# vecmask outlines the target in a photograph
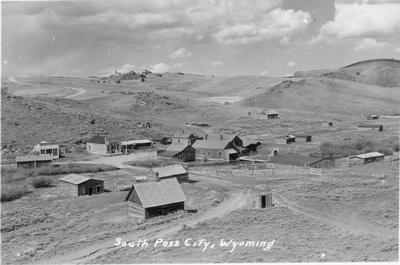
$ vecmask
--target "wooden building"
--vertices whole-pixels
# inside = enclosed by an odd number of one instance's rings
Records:
[[[127,154],[132,152],[135,150],[150,148],[152,147],[152,141],[148,140],[149,139],[146,139],[142,140],[135,140],[121,141],[120,146],[120,148],[121,152]]]
[[[375,120],[379,119],[379,115],[377,114],[369,114],[367,117],[368,120]]]
[[[176,178],[171,178],[162,181],[138,183],[133,184],[125,200],[128,202],[128,211],[130,218],[141,219],[145,219],[156,216],[179,210],[184,210],[186,198],[182,189]]]
[[[171,165],[163,167],[159,167],[150,169],[147,175],[148,178],[152,180],[158,181],[162,181],[166,179],[175,178],[180,182],[185,182],[189,181],[189,177],[188,170],[181,164],[173,164],[175,165]]]
[[[273,110],[268,111],[264,110],[259,114],[264,115],[266,115],[266,118],[269,119],[276,119],[280,118],[278,116],[278,112]]]
[[[180,160],[186,162],[195,161],[196,157],[196,150],[190,145],[186,143],[181,143],[183,144],[177,143],[173,143],[165,150],[161,150],[157,152],[157,155],[163,158],[166,158]]]
[[[33,153],[39,155],[49,155],[53,156],[54,159],[56,159],[60,158],[60,148],[58,144],[55,144],[44,141],[41,141],[39,144],[35,145],[33,149]]]
[[[220,135],[218,136],[207,136],[202,140],[198,140],[192,145],[196,151],[196,158],[205,160],[210,159],[214,159],[230,161],[236,160],[239,156],[241,151],[239,147],[243,148],[243,141],[236,135],[232,136]]]
[[[104,181],[92,178],[89,178],[85,176],[76,174],[70,174],[59,179],[60,182],[59,186],[62,187],[64,192],[69,196],[76,197],[76,196],[91,195],[102,193],[104,190]]]
[[[16,159],[16,164],[17,168],[34,168],[34,169],[42,167],[51,167],[53,160],[53,155],[46,154],[44,155],[37,155],[21,156],[17,156]]]
[[[87,151],[91,153],[104,155],[117,153],[121,153],[120,147],[120,143],[119,142],[110,140],[108,137],[104,136],[94,136],[86,141]]]
[[[273,203],[272,193],[266,193],[264,194],[258,194],[256,198],[256,202],[255,204],[256,208],[263,208],[272,207],[274,206]]]
[[[294,143],[295,143],[296,137],[292,135],[287,135],[286,138],[286,142],[287,144]]]
[[[291,134],[296,138],[305,139],[306,142],[311,142],[312,140],[312,136],[307,134]]]
[[[383,125],[381,124],[360,124],[356,127],[358,127],[358,129],[363,129],[361,130],[368,129],[378,129],[379,132],[383,132]]]
[[[361,161],[363,165],[364,164],[379,161],[383,161],[384,159],[384,154],[377,152],[371,152],[369,153],[361,154],[349,157],[351,159],[357,159]]]
[[[193,145],[193,144],[196,140],[201,139],[193,133],[188,131],[183,130],[175,133],[174,134],[172,137],[172,143],[180,144],[184,144]]]

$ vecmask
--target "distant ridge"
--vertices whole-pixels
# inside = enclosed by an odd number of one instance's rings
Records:
[[[296,72],[294,76],[297,77],[322,77],[326,78],[339,79],[361,83],[387,87],[400,87],[400,60],[392,59],[372,59],[358,62],[336,69],[330,69],[302,71]]]

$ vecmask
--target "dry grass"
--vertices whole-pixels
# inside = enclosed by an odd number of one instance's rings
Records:
[[[39,178],[34,178],[32,181],[32,185],[36,188],[42,188],[51,187],[53,182],[53,180],[51,178],[47,177],[37,177]]]
[[[23,185],[3,184],[1,190],[1,197],[0,201],[3,202],[12,201],[20,198],[24,195],[29,192],[29,190],[27,186]]]

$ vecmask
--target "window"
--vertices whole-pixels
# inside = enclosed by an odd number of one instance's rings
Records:
[[[46,150],[41,150],[40,152],[41,154],[45,154],[46,152]]]
[[[53,149],[53,155],[57,155],[58,154],[58,150],[57,149]]]

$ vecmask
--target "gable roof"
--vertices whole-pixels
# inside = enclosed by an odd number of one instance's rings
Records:
[[[198,149],[225,149],[226,147],[230,142],[230,140],[213,140],[207,139],[209,140],[198,140],[193,144],[193,148]]]
[[[181,187],[176,178],[168,179],[156,182],[152,182],[134,183],[129,192],[125,200],[128,201],[134,189],[135,190],[144,208],[154,207],[174,203],[182,202],[186,201],[186,197]]]
[[[17,156],[16,158],[16,162],[25,162],[42,161],[51,161],[53,160],[53,156],[50,154],[51,155],[44,154],[40,154],[42,155],[35,155],[21,156]]]
[[[182,164],[173,164],[175,165],[171,165],[163,167],[159,167],[151,169],[154,173],[158,172],[159,176],[157,176],[161,179],[162,178],[170,177],[175,175],[179,175],[188,173],[185,167],[184,168]]]
[[[190,146],[190,145],[182,143],[173,143],[165,150],[160,152],[159,155],[161,156],[168,157],[172,157],[184,151],[189,148],[194,148]]]
[[[78,185],[89,180],[96,180],[98,179],[89,178],[85,176],[77,174],[69,174],[59,179],[59,181],[61,181],[73,184]],[[103,180],[98,180],[101,181]]]

